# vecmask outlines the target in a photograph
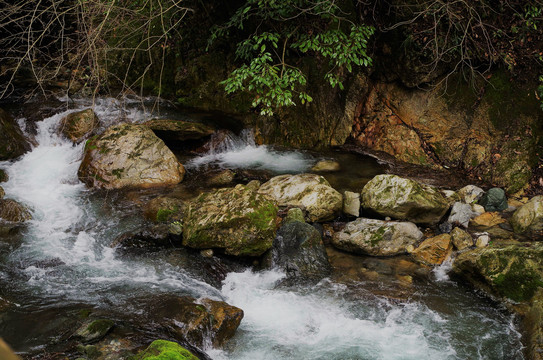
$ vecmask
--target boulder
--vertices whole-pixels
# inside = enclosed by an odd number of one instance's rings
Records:
[[[9,179],[9,177],[5,170],[1,169],[0,170],[0,183],[5,182],[7,182]]]
[[[15,159],[31,149],[31,146],[23,134],[17,123],[8,113],[1,109],[0,110],[0,161]]]
[[[483,195],[479,201],[480,205],[484,206],[485,210],[489,212],[503,211],[508,208],[508,203],[506,195],[504,190],[500,188],[491,188]]]
[[[331,160],[319,160],[311,169],[311,171],[318,172],[332,172],[339,171],[340,169],[340,165],[337,161]]]
[[[86,144],[84,157],[78,172],[79,177],[87,186],[106,189],[116,189],[126,187],[144,188],[177,184],[183,179],[184,169],[175,156],[166,146],[151,130],[144,126],[131,124],[121,124],[110,127],[101,135],[91,138]]]
[[[463,202],[467,204],[472,204],[478,201],[484,194],[484,190],[474,185],[468,185],[457,191],[459,192],[457,192]]]
[[[327,180],[321,176],[313,174],[300,174],[296,175],[282,175],[274,177],[262,185],[258,191],[261,194],[268,196],[276,201],[279,206],[287,206],[300,207],[307,211],[309,220],[313,222],[331,220],[335,215],[341,211],[343,203],[343,199],[340,193],[331,187]]]
[[[141,351],[131,358],[133,360],[155,360],[159,359],[178,360],[199,360],[198,357],[194,356],[191,352],[180,345],[174,342],[163,340],[155,340],[144,350]]]
[[[419,262],[430,266],[442,264],[452,253],[453,248],[452,237],[448,234],[442,234],[437,236],[426,239],[419,246],[419,247],[412,252],[412,256]]]
[[[285,272],[289,278],[320,279],[330,274],[331,269],[326,251],[320,233],[312,226],[306,223],[298,221],[292,221],[282,226],[278,231],[271,250],[266,256],[264,263],[271,268],[278,268]]]
[[[359,218],[352,222],[347,223],[343,230],[334,233],[332,240],[332,244],[339,249],[351,252],[376,256],[392,256],[406,253],[412,251],[417,243],[422,239],[423,235],[414,223],[406,222],[385,221],[363,218]]]
[[[372,211],[381,215],[401,220],[406,220],[422,224],[437,224],[449,208],[448,201],[437,191],[432,187],[423,185],[415,181],[394,175],[377,175],[364,186],[361,195],[363,208]]]
[[[163,196],[152,199],[144,205],[144,216],[149,220],[155,222],[169,222],[180,221],[182,220],[183,212],[186,206],[184,201],[178,198]]]
[[[450,233],[452,240],[453,245],[457,250],[461,250],[472,247],[474,245],[473,240],[470,234],[467,232],[463,230],[458,227],[455,227]]]
[[[177,120],[161,119],[152,119],[142,124],[149,128],[161,139],[166,142],[180,142],[188,140],[195,140],[210,136],[215,132],[214,128],[200,123]]]
[[[75,143],[79,143],[87,137],[91,135],[94,130],[98,127],[99,121],[97,116],[93,110],[89,108],[89,109],[71,113],[61,119],[60,124],[60,130],[63,135]]]
[[[182,296],[166,295],[155,301],[148,304],[148,313],[152,319],[160,319],[160,326],[168,329],[172,336],[181,341],[185,341],[195,346],[202,347],[209,341],[213,347],[219,347],[230,338],[234,335],[243,317],[243,310],[221,301],[217,301],[209,299],[204,299],[196,300],[190,297]]]
[[[276,229],[276,220],[278,208],[275,203],[265,196],[256,192],[255,187],[238,184],[235,188],[218,189],[212,192],[202,194],[193,201],[189,203],[183,221],[183,245],[198,249],[221,248],[229,255],[244,256],[259,256],[272,247]]]
[[[75,332],[74,337],[79,338],[81,342],[88,343],[93,342],[99,340],[105,336],[113,327],[115,325],[113,321],[106,319],[98,319],[96,320],[92,320],[85,323]]]
[[[234,181],[235,175],[235,173],[231,170],[227,169],[211,175],[210,176],[207,180],[207,184],[211,186],[222,186],[230,184]]]
[[[451,210],[451,213],[448,219],[448,222],[454,225],[459,225],[465,228],[467,228],[469,224],[470,219],[476,215],[472,210],[471,206],[468,204],[459,202],[455,202]]]
[[[516,210],[510,220],[511,225],[516,233],[535,233],[543,230],[543,196],[539,195],[534,197],[524,205]]]
[[[359,215],[360,209],[360,195],[361,194],[348,191],[345,191],[343,195],[344,200],[343,203],[343,213],[349,215],[356,217],[360,216]]]
[[[288,210],[287,215],[283,221],[284,225],[292,222],[300,222],[305,223],[305,218],[303,212],[300,208],[292,208]]]
[[[536,243],[529,246],[517,245],[484,247],[467,251],[458,255],[453,265],[453,271],[457,274],[466,278],[476,286],[490,293],[518,302],[529,301],[543,285],[543,244]]]
[[[16,201],[11,199],[0,199],[0,219],[2,219],[13,222],[22,222],[33,219],[28,209]]]

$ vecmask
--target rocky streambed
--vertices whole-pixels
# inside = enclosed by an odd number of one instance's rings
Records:
[[[542,198],[514,199],[499,189],[482,189],[473,185],[452,187],[446,178],[436,184],[393,174],[395,168],[355,153],[309,153],[256,145],[247,132],[240,138],[210,123],[196,123],[184,114],[157,116],[107,99],[98,101],[90,111],[85,103],[34,122],[35,131],[25,131],[33,146],[4,157],[0,213],[0,336],[24,358],[51,359],[144,359],[169,354],[177,359],[506,359],[539,358],[541,325],[540,289],[543,285],[539,236],[543,227]],[[2,114],[13,127],[29,124],[20,116],[18,123]]]

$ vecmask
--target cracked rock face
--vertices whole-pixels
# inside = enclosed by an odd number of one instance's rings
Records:
[[[120,124],[108,128],[103,134],[91,138],[86,144],[84,157],[78,172],[79,179],[90,187],[106,189],[115,189],[127,187],[144,188],[177,184],[182,180],[185,172],[183,166],[177,160],[175,156],[165,144],[146,126],[131,124]]]

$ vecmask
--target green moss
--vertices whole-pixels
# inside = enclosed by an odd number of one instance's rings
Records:
[[[117,177],[117,179],[121,179],[122,175],[123,171],[124,173],[124,168],[120,168],[112,170],[111,175],[112,173],[112,175]]]
[[[261,231],[269,230],[272,227],[274,227],[274,222],[277,215],[278,208],[271,202],[267,202],[262,206],[258,208],[253,212],[248,214],[248,218],[250,219],[251,224]]]
[[[185,348],[174,342],[163,340],[155,340],[148,348],[134,356],[129,360],[198,360],[198,358]]]
[[[177,212],[180,209],[176,206],[172,209],[162,208],[157,211],[156,220],[156,221],[160,222],[164,222],[168,220],[170,216]]]
[[[385,233],[387,228],[383,226],[384,227],[381,227],[371,234],[370,241],[371,245],[374,246],[378,245],[382,240],[383,242],[383,236]]]

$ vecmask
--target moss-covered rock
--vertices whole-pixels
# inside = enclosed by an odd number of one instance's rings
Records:
[[[285,206],[300,207],[307,211],[309,220],[313,222],[320,221],[330,220],[341,211],[343,203],[343,199],[341,194],[330,186],[328,182],[324,177],[313,174],[300,174],[296,175],[282,175],[274,177],[260,187],[258,192],[276,200],[279,206]]]
[[[186,207],[185,202],[179,198],[162,196],[150,200],[144,206],[144,216],[149,220],[155,222],[163,222],[170,223],[176,221],[181,221],[183,217],[183,213]]]
[[[406,253],[412,251],[418,242],[422,239],[423,235],[414,223],[405,222],[385,221],[363,218],[359,218],[352,222],[349,222],[342,231],[335,232],[332,239],[332,244],[339,249],[351,252],[376,256],[392,256]]]
[[[529,301],[543,285],[543,244],[536,243],[528,247],[519,245],[501,246],[496,245],[489,247],[475,249],[459,254],[455,260],[453,267],[454,272],[465,277],[477,286],[493,294],[518,302]]]
[[[98,127],[99,119],[93,110],[91,108],[80,111],[71,113],[61,119],[60,124],[60,132],[74,143],[79,143],[87,137]]]
[[[8,113],[1,109],[0,110],[0,161],[5,160],[10,160],[20,156],[31,149],[29,142],[27,141],[18,125],[12,117]]]
[[[13,222],[22,222],[33,219],[29,210],[23,205],[14,200],[10,199],[0,199],[0,219],[2,219]]]
[[[474,244],[473,240],[470,234],[467,232],[463,230],[458,227],[455,227],[450,233],[453,245],[457,250],[463,250],[467,248],[472,247]]]
[[[283,221],[283,224],[287,224],[293,222],[298,222],[305,223],[305,219],[303,211],[299,208],[292,208],[288,210],[287,215]]]
[[[395,219],[406,220],[422,224],[437,224],[445,214],[449,208],[449,203],[440,193],[431,187],[423,185],[415,181],[394,175],[377,175],[365,185],[361,193],[361,199],[362,207],[369,210],[384,216],[388,216]]]
[[[515,232],[520,233],[537,233],[543,231],[543,196],[536,196],[516,210],[510,220],[510,222]]]
[[[412,252],[412,255],[416,261],[430,266],[442,264],[452,253],[453,247],[451,235],[447,234],[442,234],[437,236],[426,239]]]
[[[174,342],[163,340],[155,340],[144,350],[134,356],[129,360],[197,360],[199,359],[189,351],[180,345]]]
[[[144,188],[177,184],[184,178],[184,168],[177,160],[175,156],[157,136],[148,128],[142,125],[126,124],[119,124],[109,128],[102,134],[87,140],[84,157],[78,172],[79,179],[89,186],[106,189],[114,189],[126,187],[133,187]]]
[[[209,193],[203,193],[193,201],[189,203],[183,222],[183,245],[198,249],[221,248],[229,255],[244,256],[259,256],[272,247],[276,229],[276,220],[278,208],[275,203],[265,196],[256,192],[254,188],[240,184],[233,188],[219,189]]]

